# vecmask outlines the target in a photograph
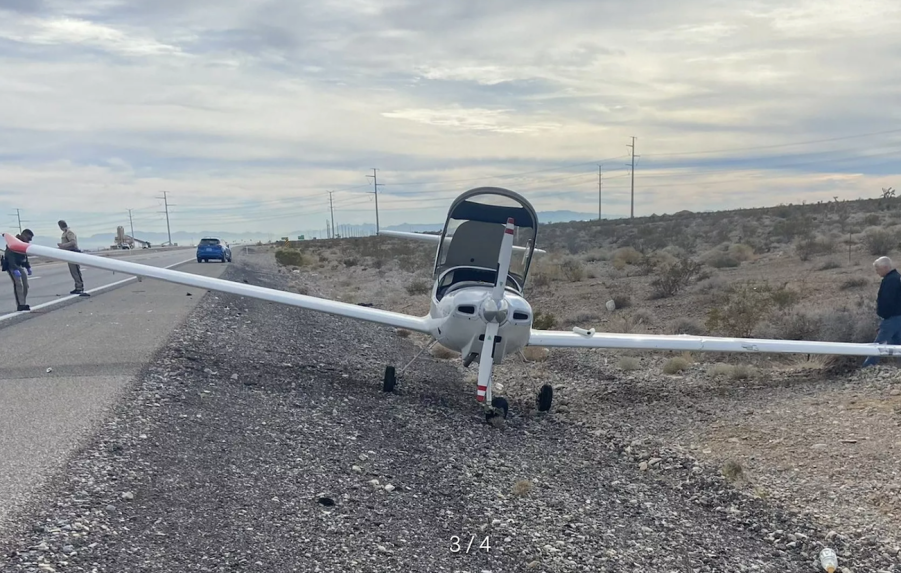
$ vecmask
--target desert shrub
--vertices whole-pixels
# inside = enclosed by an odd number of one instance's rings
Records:
[[[829,239],[825,238],[806,237],[801,239],[796,243],[795,248],[797,254],[802,261],[806,261],[815,256],[826,255],[830,255],[834,253],[835,249],[835,242]]]
[[[674,323],[673,329],[676,334],[684,334],[698,336],[703,335],[705,332],[703,325],[692,319],[683,318],[678,320]]]
[[[723,331],[729,336],[742,337],[750,337],[756,326],[767,317],[775,305],[772,296],[772,290],[766,283],[758,284],[751,282],[732,284],[717,297],[717,305],[709,311],[706,323],[707,329]]]
[[[720,291],[726,288],[727,282],[720,277],[713,277],[699,282],[696,287],[696,291],[702,293],[709,293],[715,291]]]
[[[544,313],[540,311],[536,311],[533,318],[532,327],[538,330],[548,330],[554,328],[557,323],[556,317],[550,313]]]
[[[708,371],[708,375],[712,378],[731,377],[734,371],[734,367],[731,365],[723,363],[717,363],[710,367]]]
[[[750,260],[754,254],[754,249],[746,244],[734,244],[729,247],[728,252],[729,257],[739,262],[744,262]]]
[[[758,375],[758,370],[750,365],[741,364],[733,367],[733,368],[729,375],[732,380],[746,380]]]
[[[676,374],[689,368],[690,364],[684,357],[672,357],[664,364],[663,369],[664,373],[669,374]]]
[[[862,277],[853,277],[845,280],[839,287],[843,290],[847,290],[855,288],[859,288],[869,285],[868,281]]]
[[[835,260],[831,259],[822,263],[818,268],[818,270],[823,271],[830,270],[838,268],[841,268],[841,263]]]
[[[277,263],[283,266],[292,266],[299,267],[304,266],[307,262],[306,258],[301,251],[290,249],[278,249],[275,254],[275,258]]]
[[[710,266],[717,269],[728,268],[735,268],[740,266],[741,262],[726,253],[716,253],[705,259],[705,263]]]
[[[701,268],[700,264],[688,258],[684,258],[675,263],[663,265],[658,271],[658,275],[650,284],[654,290],[653,294],[655,298],[665,298],[674,296],[679,292],[691,284],[692,279],[700,272]]]
[[[884,255],[891,251],[896,242],[892,234],[884,229],[868,229],[864,235],[863,239],[863,243],[870,255]]]
[[[416,279],[406,286],[406,291],[411,295],[419,295],[428,294],[431,289],[429,283],[424,280],[420,279]]]
[[[854,308],[844,307],[827,311],[819,314],[820,330],[815,340],[835,342],[866,343],[873,341],[879,321],[871,308],[863,307]]]
[[[615,268],[620,270],[627,265],[635,265],[641,262],[643,254],[633,247],[625,247],[615,250],[613,258]]]
[[[629,295],[623,294],[616,294],[611,298],[614,302],[616,309],[620,309],[627,308],[631,306],[631,299]]]
[[[621,370],[628,371],[638,370],[640,367],[640,363],[638,359],[634,357],[621,357],[618,362],[618,366]]]
[[[790,340],[816,340],[821,332],[822,324],[820,317],[815,316],[802,312],[791,312],[780,315],[774,322],[775,331],[778,338]]]
[[[645,309],[638,309],[633,313],[631,317],[634,322],[635,326],[643,324],[647,325],[651,324],[654,320],[655,314],[649,310]]]
[[[561,265],[561,270],[566,279],[572,282],[580,282],[585,276],[585,271],[581,263],[576,258],[566,258]]]
[[[869,214],[864,217],[863,223],[868,226],[875,226],[881,224],[881,217],[877,214]]]
[[[793,307],[801,300],[802,296],[800,292],[788,288],[788,287],[784,285],[771,290],[771,297],[774,303],[780,310],[784,310]]]
[[[355,258],[346,258],[343,260],[343,264],[347,267],[352,267],[358,265],[359,261]]]

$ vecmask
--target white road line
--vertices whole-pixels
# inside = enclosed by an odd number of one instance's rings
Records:
[[[94,294],[120,286],[137,280],[137,277],[133,276],[132,277],[86,291],[87,294]],[[69,295],[64,297],[35,306],[30,309],[33,311],[48,308],[62,303],[63,302],[82,297],[79,295]],[[15,312],[0,316],[0,322],[25,314],[29,314],[28,310],[20,312]],[[163,268],[171,269],[195,260],[195,256],[191,258]]]

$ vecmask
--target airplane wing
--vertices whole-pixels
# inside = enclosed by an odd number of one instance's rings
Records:
[[[295,306],[307,309],[406,329],[431,335],[429,316],[420,317],[299,294],[235,282],[125,261],[26,243],[9,234],[3,234],[7,244],[14,251],[61,261],[174,283]]]
[[[642,335],[611,333],[597,333],[580,329],[572,331],[546,331],[532,329],[528,346],[612,349],[691,351],[708,352],[777,353],[872,356],[901,356],[901,346],[870,343],[859,344],[851,343],[734,338],[681,335]]]
[[[420,233],[416,233],[397,231],[387,231],[379,230],[378,235],[396,238],[415,240],[436,244],[440,243],[441,236],[439,235]],[[513,246],[513,252],[521,252],[525,250],[525,248],[521,246]],[[532,251],[536,254],[545,254],[547,251],[537,248]]]

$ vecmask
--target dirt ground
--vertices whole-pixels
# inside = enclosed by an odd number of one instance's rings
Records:
[[[860,371],[858,359],[838,360],[828,357],[780,355],[684,355],[682,367],[668,374],[675,353],[536,349],[526,354],[531,360],[514,357],[496,369],[496,378],[516,415],[533,416],[535,390],[546,381],[555,385],[554,414],[605,436],[615,435],[626,444],[642,471],[657,472],[668,451],[688,452],[699,460],[716,465],[742,494],[774,501],[787,510],[808,516],[831,531],[829,539],[848,539],[878,547],[886,557],[901,560],[901,379],[894,363]],[[750,280],[767,282],[796,292],[796,300],[763,316],[754,333],[764,337],[780,337],[786,317],[858,323],[851,328],[859,342],[871,340],[877,321],[874,310],[879,278],[870,267],[874,258],[863,248],[845,248],[803,261],[788,248],[747,256],[738,267],[707,269],[675,296],[660,298],[653,295],[653,272],[617,261],[612,249],[603,254],[553,252],[534,262],[525,294],[535,310],[553,318],[550,329],[568,330],[574,326],[616,332],[714,334],[706,324],[710,311],[720,305],[728,286]],[[302,266],[288,268],[296,291],[413,314],[426,315],[434,252],[426,245],[405,246],[397,239],[372,238],[304,244]],[[458,356],[439,348],[431,354],[463,369]],[[772,541],[777,547],[799,542],[774,531]],[[607,312],[604,304],[614,298],[626,307]],[[576,260],[580,271],[566,274],[566,260]],[[474,390],[475,367],[465,373]],[[421,347],[429,340],[411,335]]]

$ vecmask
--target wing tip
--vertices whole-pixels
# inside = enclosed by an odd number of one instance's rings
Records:
[[[9,233],[4,233],[3,236],[5,240],[8,247],[13,251],[17,253],[26,253],[29,245],[15,236]]]

